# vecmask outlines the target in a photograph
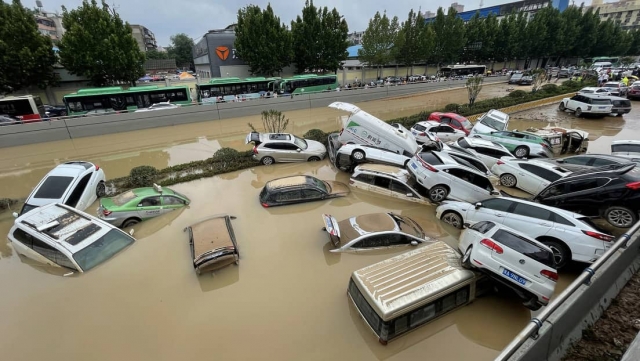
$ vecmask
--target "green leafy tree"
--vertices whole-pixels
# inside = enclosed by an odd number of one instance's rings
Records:
[[[194,40],[187,35],[183,33],[179,33],[170,37],[171,45],[167,49],[168,57],[176,60],[177,67],[185,68],[194,69],[193,56]]]
[[[560,14],[562,27],[558,35],[559,39],[558,40],[557,55],[563,58],[578,57],[578,51],[576,41],[579,36],[581,28],[582,16],[583,16],[581,8],[574,6],[570,6]]]
[[[462,60],[468,62],[473,60],[480,61],[483,44],[483,40],[485,39],[484,19],[481,19],[479,11],[476,12],[467,23],[465,27],[466,41],[466,45],[462,56]]]
[[[473,106],[478,96],[482,89],[483,80],[483,76],[482,75],[478,76],[474,76],[467,79],[465,86],[467,90],[468,94],[469,106]]]
[[[409,67],[411,67],[421,59],[420,39],[421,33],[421,26],[418,25],[425,22],[420,13],[417,14],[411,9],[405,22],[403,22],[400,31],[398,32],[394,46],[394,57],[397,63],[405,65],[407,68],[407,77],[409,74]]]
[[[529,43],[531,36],[528,32],[527,23],[528,21],[525,12],[519,12],[516,17],[514,23],[514,31],[509,39],[509,40],[513,45],[513,57],[516,61],[516,69],[518,66],[518,59],[522,59],[528,56],[529,48],[530,48]]]
[[[433,58],[435,43],[435,34],[431,25],[426,23],[423,18],[419,13],[416,22],[419,35],[418,38],[418,60],[428,64]]]
[[[593,8],[588,8],[586,12],[583,14],[580,25],[579,35],[575,38],[576,54],[577,55],[584,58],[592,56],[594,55],[596,43],[598,40],[598,26],[600,22],[599,14],[599,10],[593,11]]]
[[[0,2],[0,94],[7,94],[31,86],[38,86],[42,88],[56,83],[57,78],[52,68],[56,61],[51,39],[39,33],[38,28],[31,11],[24,7],[19,0],[14,0],[11,4]]]
[[[499,44],[503,40],[499,37],[501,31],[499,22],[496,14],[490,13],[484,21],[484,37],[482,46],[481,51],[480,59],[484,61],[488,61],[495,62],[496,58],[496,54],[498,50]]]
[[[238,11],[235,45],[237,55],[248,64],[251,73],[271,76],[282,71],[282,69],[290,64],[291,56],[291,35],[287,28],[274,13],[269,3],[266,9],[262,10],[257,5],[250,5]]]
[[[369,24],[362,37],[362,48],[358,50],[358,56],[363,62],[370,66],[376,66],[379,72],[381,67],[390,63],[393,59],[391,50],[397,38],[397,34],[399,30],[398,18],[394,17],[391,21],[387,16],[385,11],[382,16],[377,11],[373,18],[369,20]]]
[[[619,24],[615,24],[613,31],[613,38],[617,40],[611,44],[612,46],[610,52],[610,54],[618,56],[619,55],[623,55],[627,53],[631,47],[633,40],[632,34],[622,28]]]
[[[169,57],[167,52],[158,51],[157,49],[150,49],[146,51],[145,55],[146,59],[168,59]]]
[[[627,50],[627,55],[636,55],[640,54],[640,29],[635,29],[631,31],[630,30],[631,42],[630,47],[628,51]]]
[[[504,67],[507,67],[507,62],[513,60],[515,53],[515,48],[517,47],[517,43],[510,42],[512,40],[517,32],[516,25],[515,26],[516,17],[515,13],[511,13],[501,20],[499,24],[499,34],[497,38],[498,40],[495,44],[495,59],[504,61]]]
[[[60,51],[59,55],[62,64],[71,73],[87,77],[94,86],[103,86],[113,84],[120,81],[133,82],[144,75],[143,63],[145,58],[132,35],[129,24],[123,21],[118,14],[103,1],[99,7],[96,0],[84,0],[81,6],[76,9],[69,11],[63,6],[63,26],[67,29],[59,44]]]
[[[322,11],[321,22],[323,31],[321,52],[319,59],[317,68],[324,72],[329,71],[336,71],[341,66],[348,56],[347,48],[349,47],[349,43],[347,39],[349,30],[347,22],[334,7],[330,12],[326,6]]]
[[[441,7],[437,9],[437,14],[432,26],[435,34],[434,51],[434,60],[440,65],[446,62],[451,62],[458,60],[466,43],[464,21],[457,16],[457,11],[451,7],[445,16],[444,11]]]

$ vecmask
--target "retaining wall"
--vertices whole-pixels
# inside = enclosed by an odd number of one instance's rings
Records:
[[[542,99],[503,108],[497,109],[503,112],[509,114],[534,108],[547,105],[552,104],[556,102],[560,102],[564,98],[572,96],[576,93],[574,92],[565,94]],[[465,117],[471,121],[476,121],[482,114],[473,115]]]

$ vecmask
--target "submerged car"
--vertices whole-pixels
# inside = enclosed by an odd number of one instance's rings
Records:
[[[98,209],[98,217],[107,222],[115,226],[123,228],[130,227],[144,220],[156,217],[174,210],[185,207],[190,204],[189,198],[173,190],[155,185],[152,187],[136,188],[123,193],[114,197],[100,199],[100,205]]]
[[[507,130],[510,117],[509,115],[499,110],[491,109],[477,120],[470,133],[472,135],[478,133],[489,133],[493,131],[502,131]]]
[[[259,200],[262,206],[266,208],[271,207],[292,204],[323,200],[345,196],[350,192],[348,186],[342,183],[333,181],[326,181],[310,176],[299,175],[280,178],[267,182],[260,193]]]
[[[193,267],[198,275],[207,272],[213,271],[234,263],[238,265],[240,256],[237,243],[231,222],[236,217],[227,215],[223,215],[210,218],[199,222],[185,228],[189,235],[189,241],[193,263]]]
[[[250,132],[245,139],[245,144],[254,143],[253,152],[253,159],[265,165],[270,165],[277,162],[294,162],[317,161],[323,160],[327,153],[326,147],[322,143],[312,140],[303,139],[288,133],[264,133]]]
[[[518,158],[540,157],[547,158],[553,158],[553,153],[551,150],[551,144],[541,137],[532,133],[513,131],[508,131],[492,131],[488,133],[478,133],[474,134],[474,137],[485,139],[503,145]]]
[[[640,158],[640,140],[615,140],[611,142],[611,155],[632,159]]]
[[[323,230],[327,232],[334,248],[329,252],[342,252],[353,251],[357,252],[369,250],[410,245],[414,246],[430,240],[419,225],[413,219],[390,212],[388,213],[380,213],[368,214],[352,217],[339,222],[332,216],[327,214],[322,215],[325,226]]]
[[[400,168],[391,166],[370,164],[372,165],[361,165],[356,167],[351,177],[349,182],[352,187],[394,198],[428,205],[432,205],[427,196],[427,190],[423,187],[411,176],[407,170]]]
[[[545,127],[540,129],[536,128],[528,128],[526,131],[541,137],[546,140],[551,144],[552,150],[555,154],[576,153],[586,152],[589,144],[589,133],[581,130],[558,127],[555,127],[550,124]]]

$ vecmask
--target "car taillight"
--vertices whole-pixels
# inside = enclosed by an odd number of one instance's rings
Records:
[[[506,163],[504,162],[500,160],[499,160],[495,163],[498,165],[503,165]]]
[[[541,270],[540,273],[543,276],[555,282],[557,282],[558,278],[558,274],[555,272],[547,270]]]
[[[544,143],[540,143],[540,145],[547,149],[550,147],[548,145]]]
[[[627,183],[625,186],[630,189],[633,190],[640,190],[640,182],[633,182],[631,183]]]
[[[584,234],[597,239],[609,242],[613,241],[615,238],[615,237],[597,232],[591,231],[582,230],[582,231]]]
[[[100,168],[98,165],[95,165],[95,171],[98,171]]]
[[[494,251],[499,254],[501,254],[503,253],[503,249],[497,244],[493,241],[489,239],[484,239],[479,243],[482,245]]]
[[[106,209],[103,209],[102,212],[104,216],[108,216],[113,212]]]
[[[427,135],[426,132],[423,132],[418,135],[422,136],[426,136]]]
[[[268,208],[269,206],[267,203],[263,202],[261,204],[264,208]]]
[[[254,154],[258,154],[257,146],[254,146],[252,150]]]

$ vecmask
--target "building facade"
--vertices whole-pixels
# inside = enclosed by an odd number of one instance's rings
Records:
[[[611,19],[623,28],[628,30],[632,29],[636,29],[640,27],[640,0],[623,0],[611,3],[604,3],[603,0],[592,0],[591,7],[595,10],[599,10],[599,13],[601,20],[606,20]]]
[[[348,34],[347,41],[352,45],[360,45],[362,42],[362,37],[364,33],[364,31],[360,31],[358,32],[354,31],[354,32]]]
[[[481,18],[485,18],[490,14],[495,14],[499,20],[507,16],[513,12],[517,13],[521,11],[525,12],[529,18],[535,14],[539,10],[549,5],[549,0],[524,0],[500,5],[472,10],[459,12],[458,16],[467,23],[478,11]],[[569,6],[569,0],[552,0],[551,5],[558,10],[563,11]],[[431,22],[435,20],[435,16],[426,19],[427,22]],[[455,3],[451,5],[462,6]]]
[[[153,33],[147,28],[141,25],[130,25],[132,32],[132,34],[138,45],[141,51],[145,52],[151,49],[157,49],[157,45],[155,37]]]
[[[195,44],[193,51],[195,70],[198,75],[205,78],[228,77],[249,77],[250,75],[248,66],[240,58],[236,56],[234,45],[235,39],[235,23],[223,29],[211,30],[203,36],[201,40]]]
[[[65,31],[62,25],[62,17],[58,14],[41,11],[35,15],[35,20],[38,26],[38,29],[41,34],[48,36],[55,42],[60,41]]]

